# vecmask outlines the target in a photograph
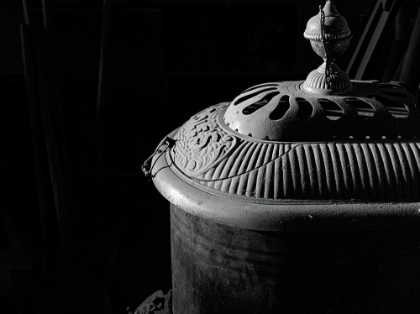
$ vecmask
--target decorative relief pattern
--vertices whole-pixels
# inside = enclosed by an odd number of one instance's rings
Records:
[[[171,152],[172,159],[180,171],[187,176],[184,180],[192,180],[199,185],[228,194],[252,198],[272,200],[295,199],[364,200],[368,201],[401,200],[420,200],[420,141],[416,139],[406,140],[367,140],[353,139],[316,142],[285,142],[261,141],[249,136],[240,135],[229,129],[230,126],[220,125],[221,121],[219,114],[226,108],[227,102],[206,109],[195,115],[175,135],[176,143]],[[388,112],[402,121],[404,107],[389,107]],[[389,86],[380,86],[392,98]],[[336,111],[331,104],[327,104],[330,111]],[[399,88],[393,88],[392,93],[398,93]]]
[[[172,307],[172,289],[166,294],[162,294],[164,293],[160,290],[152,294],[145,300],[142,303],[134,312],[129,311],[128,314],[173,314]]]
[[[347,200],[351,199],[372,201],[397,200],[420,200],[420,145],[419,141],[387,142],[349,142],[297,143],[293,144],[281,143],[256,143],[244,141],[230,156],[208,171],[195,181],[203,186],[226,193],[252,198],[277,200],[288,199],[312,199]]]
[[[396,139],[400,138],[407,139],[420,138],[420,114],[415,105],[416,98],[403,85],[396,82],[382,83],[367,81],[358,81],[352,80],[354,90],[346,96],[340,95],[319,95],[304,92],[301,87],[304,81],[274,82],[258,85],[248,89],[234,99],[224,115],[224,122],[230,129],[244,135],[259,139],[274,141],[300,142],[305,141],[361,139]],[[322,87],[317,85],[320,81],[313,86]]]
[[[177,166],[185,173],[192,176],[197,176],[214,167],[230,154],[236,145],[238,140],[235,136],[230,135],[220,128],[216,121],[216,115],[228,104],[225,103],[210,107],[196,114],[182,126],[176,136],[177,143],[172,152],[172,156]]]

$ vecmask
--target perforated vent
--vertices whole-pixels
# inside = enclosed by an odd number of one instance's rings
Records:
[[[420,137],[420,114],[415,108],[415,97],[406,90],[404,86],[396,82],[382,83],[359,81],[352,81],[354,88],[353,92],[346,95],[333,95],[327,96],[308,93],[301,89],[302,81],[276,82],[257,85],[246,90],[232,101],[224,115],[224,121],[227,126],[238,133],[260,139],[279,141],[302,141],[338,139],[378,139],[411,138]]]
[[[318,101],[325,114],[328,119],[333,120],[337,120],[341,118],[344,112],[342,108],[331,100],[320,98]]]

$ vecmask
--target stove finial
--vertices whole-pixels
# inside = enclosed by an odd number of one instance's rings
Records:
[[[348,48],[352,35],[346,20],[337,10],[333,2],[328,0],[322,10],[320,5],[320,12],[311,18],[308,22],[304,33],[304,37],[310,40],[312,48],[320,57],[324,59],[324,63],[317,69],[312,71],[307,77],[303,87],[305,91],[317,94],[329,95],[332,94],[343,94],[349,92],[353,88],[347,73],[340,69],[335,63],[336,58],[342,54]]]

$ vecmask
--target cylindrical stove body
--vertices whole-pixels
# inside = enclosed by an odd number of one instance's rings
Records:
[[[214,155],[218,162],[210,158],[200,166],[211,165],[203,172],[194,173],[193,163],[183,162],[182,143],[206,149],[196,140],[202,129],[205,135],[209,125],[217,126],[226,110],[226,103],[202,111],[169,137],[176,139],[176,144],[170,148],[164,143],[154,159],[152,173],[156,187],[171,203],[171,237],[173,292],[173,310],[175,314],[238,313],[410,313],[411,309],[420,309],[420,298],[416,295],[420,288],[420,205],[419,201],[420,155],[420,143],[416,140],[373,141],[365,140],[325,142],[269,142],[223,134],[208,138],[236,142],[232,145],[226,144],[232,151]],[[219,148],[208,140],[208,154]]]
[[[250,87],[229,103],[222,103],[199,112],[161,143],[152,159],[150,173],[157,188],[171,203],[171,235],[173,294],[173,313],[181,314],[361,313],[420,313],[420,114],[416,108],[414,95],[398,82],[387,83],[352,81],[333,61],[349,44],[351,36],[346,20],[338,13],[330,0],[322,11],[308,22],[305,36],[325,62],[309,74],[306,81],[272,82]]]
[[[413,313],[420,308],[420,299],[417,294],[420,290],[420,232],[418,228],[406,228],[402,230],[363,230],[341,231],[263,232],[228,226],[195,216],[174,205],[171,205],[171,236],[174,304],[174,313],[198,313],[203,314],[226,313],[234,314],[255,313]]]

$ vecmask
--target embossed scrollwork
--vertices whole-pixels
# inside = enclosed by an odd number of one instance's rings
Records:
[[[223,103],[215,106],[210,107],[196,114],[188,121],[184,124],[176,135],[177,143],[172,152],[172,156],[177,166],[185,173],[192,176],[198,176],[204,173],[208,170],[216,165],[231,153],[237,143],[237,138],[227,133],[220,127],[216,121],[217,116],[221,110],[225,108],[227,104]]]

